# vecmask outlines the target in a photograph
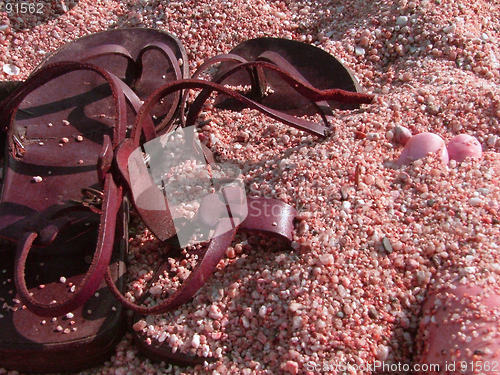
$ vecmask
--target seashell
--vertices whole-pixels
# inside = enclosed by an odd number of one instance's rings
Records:
[[[460,134],[451,139],[447,147],[449,158],[460,162],[464,161],[467,157],[474,158],[480,158],[482,155],[482,149],[480,144],[478,140],[474,137],[467,134]]]
[[[404,148],[399,158],[397,159],[396,164],[401,165],[409,164],[415,160],[425,157],[430,153],[437,153],[444,164],[448,164],[449,160],[448,152],[443,139],[439,135],[432,133],[420,133],[409,139]]]

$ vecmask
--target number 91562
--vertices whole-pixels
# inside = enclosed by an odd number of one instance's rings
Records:
[[[491,372],[497,373],[498,369],[498,362],[496,361],[474,361],[466,362],[468,361],[463,361],[461,362],[460,363],[460,368],[461,372],[479,372],[483,371],[488,373]]]
[[[15,3],[5,3],[5,10],[7,14],[43,14],[44,3],[38,2],[33,3],[29,2],[17,2]]]

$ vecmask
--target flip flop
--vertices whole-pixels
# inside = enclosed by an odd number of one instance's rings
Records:
[[[373,97],[362,93],[361,88],[353,73],[339,60],[325,51],[313,45],[287,39],[263,37],[249,40],[240,44],[228,53],[211,58],[201,65],[192,77],[197,78],[206,74],[213,65],[220,64],[212,80],[218,83],[238,87],[251,87],[244,95],[264,106],[281,112],[298,116],[321,114],[326,127],[329,127],[328,117],[333,115],[332,109],[357,109],[361,103],[370,103]],[[339,90],[343,95],[320,101],[313,98],[292,86],[295,80],[319,90]],[[234,100],[221,98],[217,103],[218,107],[238,110],[242,110],[242,103]],[[204,102],[207,98],[208,92],[203,92],[197,98],[198,102]]]

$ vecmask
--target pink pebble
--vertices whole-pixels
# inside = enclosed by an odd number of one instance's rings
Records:
[[[460,162],[464,161],[466,157],[475,158],[480,158],[482,155],[482,149],[480,144],[478,140],[474,137],[467,134],[460,134],[451,139],[447,147],[449,158]]]
[[[449,160],[448,153],[443,139],[439,135],[431,133],[420,133],[410,138],[407,142],[400,156],[396,162],[399,166],[409,164],[415,160],[428,156],[429,153],[435,153],[439,156],[443,163],[448,164]]]
[[[394,141],[403,145],[405,145],[412,136],[411,131],[405,127],[397,125],[393,130],[393,136]]]
[[[500,331],[496,316],[500,308],[500,296],[498,291],[490,287],[486,288],[474,285],[463,285],[457,282],[456,289],[448,288],[440,291],[431,293],[424,305],[417,340],[417,355],[413,362],[419,364],[422,370],[416,374],[475,374],[479,367],[485,363],[491,364],[496,363],[496,371],[486,371],[486,373],[497,374],[500,366]],[[439,365],[441,371],[427,367],[424,372],[423,364],[432,365]]]

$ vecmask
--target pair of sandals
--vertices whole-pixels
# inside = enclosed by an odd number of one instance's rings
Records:
[[[179,40],[166,32],[150,29],[122,29],[89,35],[64,46],[47,57],[43,63],[0,104],[0,119],[6,145],[0,205],[0,235],[4,240],[1,250],[2,268],[0,275],[0,369],[40,373],[73,371],[100,364],[111,356],[125,329],[124,308],[136,312],[135,322],[145,314],[158,314],[173,310],[190,300],[211,274],[239,229],[265,232],[291,242],[295,212],[293,207],[276,200],[242,197],[242,189],[229,184],[220,189],[225,200],[222,204],[203,197],[199,212],[190,220],[178,221],[164,191],[151,175],[146,150],[163,143],[173,134],[185,140],[199,159],[215,167],[216,163],[208,148],[179,128],[193,128],[204,105],[214,91],[218,93],[218,106],[238,110],[245,106],[258,110],[284,123],[319,137],[325,137],[329,130],[328,118],[334,108],[350,109],[372,101],[373,96],[360,93],[360,87],[348,69],[331,55],[311,45],[277,38],[258,38],[240,44],[231,53],[210,59],[189,79],[187,55]],[[180,256],[180,234],[188,221],[192,227],[208,226],[211,231],[197,251],[198,262],[180,288],[168,298],[150,308],[133,303],[123,297],[130,208],[134,209],[152,233],[172,249],[169,257]],[[188,365],[202,362],[207,359],[191,354],[173,353],[167,343],[153,342],[141,331],[133,331],[140,350],[152,358]],[[213,65],[220,65],[212,80],[199,80]],[[320,124],[297,117],[317,113],[323,118]],[[194,101],[187,106],[187,89],[201,90]],[[245,94],[234,90],[230,86],[251,87]],[[226,217],[215,212],[221,208],[229,212]],[[262,204],[278,208],[270,210],[261,210]],[[169,272],[166,264],[156,274]]]

